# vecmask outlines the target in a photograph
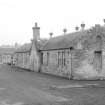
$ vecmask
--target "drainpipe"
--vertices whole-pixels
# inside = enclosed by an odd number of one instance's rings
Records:
[[[71,47],[70,48],[71,60],[71,65],[70,78],[68,78],[72,80],[73,78],[73,74],[72,76],[73,71],[71,70],[73,70],[72,63],[72,54],[74,49],[75,48]]]
[[[42,64],[43,60],[43,54],[40,50],[39,53],[39,66],[38,64],[39,68],[38,66],[38,72],[41,72],[41,68],[43,63]]]

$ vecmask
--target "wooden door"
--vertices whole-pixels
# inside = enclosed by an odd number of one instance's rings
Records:
[[[96,71],[100,72],[102,69],[102,38],[99,34],[96,38],[96,51],[94,53],[94,62],[96,70]]]
[[[94,56],[94,62],[96,71],[100,72],[102,69],[102,51],[95,51]]]

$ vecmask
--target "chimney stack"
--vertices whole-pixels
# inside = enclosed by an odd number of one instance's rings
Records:
[[[39,28],[36,22],[35,25],[32,29],[33,29],[33,40],[40,40],[40,26]]]

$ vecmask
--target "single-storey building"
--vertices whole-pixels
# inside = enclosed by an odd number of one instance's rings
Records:
[[[29,54],[27,51],[28,59],[28,60],[29,63],[26,63],[32,66],[28,69],[31,69],[37,71],[48,73],[61,76],[66,77],[70,79],[104,79],[105,77],[105,28],[104,26],[96,25],[90,29],[77,31],[77,32],[70,33],[55,37],[51,38],[43,43],[39,48],[38,46],[41,41],[40,38],[40,28],[39,28],[36,23],[34,28],[33,26],[33,38],[29,52]],[[19,58],[23,59],[21,57],[25,55],[22,53],[20,54],[23,55]],[[18,61],[18,56],[17,59]]]
[[[14,58],[16,62],[15,61],[15,66],[27,69],[30,69],[32,71],[41,71],[39,70],[40,68],[40,59],[39,55],[40,57],[39,49],[48,41],[45,39],[40,39],[40,27],[37,26],[37,23],[35,23],[35,27],[31,28],[33,29],[33,40],[32,38],[31,43],[29,43],[25,44],[17,49],[14,54]]]
[[[0,64],[11,64],[13,55],[15,50],[15,48],[13,47],[0,47]]]
[[[14,58],[15,61],[15,66],[23,68],[30,69],[30,55],[31,47],[31,43],[27,43],[29,44],[25,44],[17,49],[16,50],[14,54],[13,60]]]
[[[42,49],[40,49],[40,50],[43,55],[42,63],[41,68],[42,68],[42,72],[45,72],[53,74],[67,77],[73,79],[101,79],[105,78],[105,46],[105,27],[99,26],[101,25],[96,25],[96,26],[89,30],[83,30],[76,32],[60,36],[50,39]]]

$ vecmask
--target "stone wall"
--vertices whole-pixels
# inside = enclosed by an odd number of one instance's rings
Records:
[[[39,71],[39,69],[43,72],[55,75],[57,75],[69,78],[70,79],[79,79],[77,80],[84,79],[90,80],[99,79],[105,79],[105,33],[102,33],[102,31],[96,29],[88,35],[78,38],[72,41],[73,43],[71,47],[67,49],[58,49],[54,50],[42,51],[38,52],[37,49],[37,44],[33,39],[32,43],[32,47],[31,50],[30,55],[27,53],[18,53],[17,56],[17,65],[20,67],[24,68],[28,68],[33,71]]]
[[[105,66],[104,68],[105,58],[105,50],[104,46],[105,46],[104,38],[102,36],[102,40],[100,41],[101,42],[97,41],[97,36],[95,35],[91,36],[93,37],[89,37],[92,39],[87,39],[87,43],[88,43],[84,48],[84,44],[82,45],[84,49],[81,49],[82,54],[81,55],[83,56],[79,56],[80,51],[78,49],[77,53],[78,52],[77,54],[75,50],[74,54],[73,65],[74,66],[73,69],[74,69],[73,71],[74,79],[93,79],[91,80],[96,79],[104,79],[105,77],[105,68],[104,70]],[[80,65],[76,67],[75,65]]]
[[[14,55],[16,60],[16,64],[15,65],[22,68],[30,69],[30,53],[28,52],[24,52],[26,53],[17,53]]]
[[[11,63],[11,60],[12,54],[2,54],[0,57],[1,60],[0,61],[1,64],[6,63],[4,64]]]
[[[39,62],[40,56],[38,54],[35,44],[34,40],[32,43],[31,53],[30,51],[30,70],[35,71],[39,71],[40,61]]]
[[[81,56],[80,56],[77,57],[76,53],[74,56],[73,63],[73,75],[74,79],[93,79],[97,78],[98,74],[98,73],[95,68],[94,65],[94,52],[92,51],[83,51]]]
[[[85,79],[89,80],[98,79],[104,79],[105,77],[105,45],[104,39],[103,38],[100,45],[99,41],[97,44],[96,36],[90,36],[90,38],[81,40],[81,44],[79,41],[79,46],[81,47],[78,47],[74,46],[74,50],[72,51],[70,51],[70,49],[59,50],[55,50],[43,51],[43,57],[42,72],[50,73],[56,75],[63,76],[69,78],[72,76],[73,79]],[[102,60],[101,62],[101,58],[102,56]],[[63,56],[62,54],[63,51]],[[78,42],[77,45],[78,46]],[[102,64],[102,68],[101,66]]]
[[[42,72],[50,73],[56,75],[62,76],[70,78],[71,70],[71,60],[70,62],[71,58],[70,50],[68,49],[64,50],[58,50],[60,51],[57,50],[53,51],[55,50],[51,51],[43,51],[43,61],[42,68]],[[62,53],[63,51],[63,55]]]

